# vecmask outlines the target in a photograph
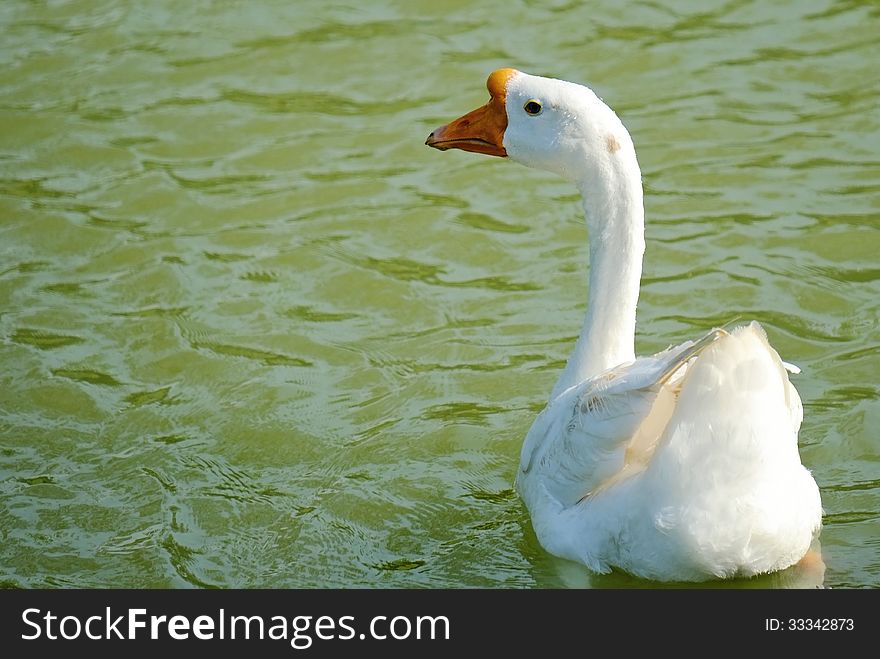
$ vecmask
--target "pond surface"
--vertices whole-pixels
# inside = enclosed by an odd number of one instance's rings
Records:
[[[576,191],[562,180],[497,159],[429,150],[422,143],[431,129],[485,102],[485,76],[500,65],[589,84],[617,110],[633,134],[645,178],[648,245],[640,299],[637,350],[651,353],[739,317],[761,321],[781,355],[804,370],[794,381],[805,404],[800,453],[823,490],[825,584],[834,587],[880,587],[880,462],[880,262],[880,9],[874,2],[368,2],[354,6],[322,2],[6,2],[0,8],[0,472],[0,581],[28,587],[464,587],[651,586],[621,573],[598,577],[543,552],[512,486],[522,438],[550,391],[580,328],[586,296],[587,242]],[[792,571],[729,586],[795,585]]]

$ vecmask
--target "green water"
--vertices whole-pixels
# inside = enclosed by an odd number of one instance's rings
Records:
[[[0,15],[0,581],[12,586],[249,587],[460,587],[645,586],[624,574],[595,577],[542,551],[512,485],[522,438],[545,400],[580,328],[585,300],[586,240],[576,191],[560,180],[500,160],[424,147],[429,130],[485,102],[485,76],[499,65],[589,83],[617,110],[634,135],[646,184],[648,247],[639,308],[638,351],[653,352],[737,317],[760,319],[782,356],[804,368],[795,381],[805,405],[800,454],[820,485],[826,514],[821,539],[826,586],[880,586],[880,473],[876,442],[880,425],[880,75],[880,10],[875,2],[368,2],[32,2],[5,0]],[[784,575],[731,584],[737,587],[787,585]]]

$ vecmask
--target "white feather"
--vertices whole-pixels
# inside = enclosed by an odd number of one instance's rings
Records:
[[[612,404],[586,409],[592,391],[605,387],[605,373],[553,400],[535,423],[526,440],[517,487],[530,508],[538,538],[551,553],[581,562],[600,572],[617,566],[643,577],[668,580],[695,580],[770,572],[793,565],[806,553],[820,525],[821,507],[817,485],[800,461],[796,443],[802,405],[779,360],[757,322],[720,336],[694,359],[679,382],[646,387],[641,377],[637,389],[616,388]],[[640,359],[615,373],[612,383],[624,381],[629,373],[655,370],[657,357]],[[643,444],[629,460],[626,451],[641,440]],[[569,410],[568,423],[560,424],[565,407]]]

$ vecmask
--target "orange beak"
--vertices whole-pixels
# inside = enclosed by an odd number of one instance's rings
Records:
[[[426,140],[426,145],[442,150],[455,148],[466,151],[502,157],[506,157],[507,153],[503,145],[504,134],[507,127],[506,98],[506,89],[509,79],[517,72],[513,69],[498,69],[490,75],[487,84],[491,97],[487,104],[433,131]]]

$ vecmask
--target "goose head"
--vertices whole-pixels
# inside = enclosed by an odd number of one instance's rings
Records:
[[[493,72],[486,81],[490,99],[487,104],[433,131],[426,141],[426,145],[442,150],[455,149],[508,158],[524,165],[552,172],[582,186],[597,177],[607,179],[619,168],[621,158],[635,162],[635,153],[630,136],[614,112],[589,88],[575,83],[527,74],[512,68],[502,68]]]

